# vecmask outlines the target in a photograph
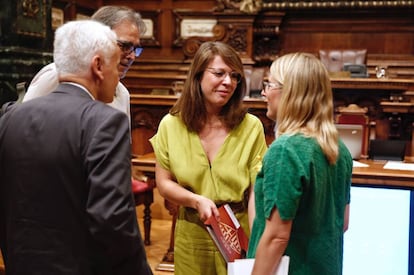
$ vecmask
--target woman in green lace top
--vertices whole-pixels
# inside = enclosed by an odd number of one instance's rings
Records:
[[[267,117],[277,121],[276,139],[270,146],[263,160],[263,166],[257,177],[254,190],[256,215],[254,221],[249,246],[248,257],[256,258],[252,274],[274,274],[282,255],[290,256],[289,274],[326,275],[342,274],[343,250],[343,233],[347,229],[349,216],[350,186],[352,171],[352,158],[344,144],[339,140],[333,117],[333,99],[329,75],[322,63],[314,55],[303,53],[292,53],[281,57],[274,61],[270,68],[269,81],[262,92],[268,102]]]

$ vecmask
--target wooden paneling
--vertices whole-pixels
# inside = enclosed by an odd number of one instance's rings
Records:
[[[148,93],[155,89],[167,89],[173,81],[185,78],[184,68],[188,67],[191,58],[186,47],[208,40],[220,40],[234,45],[241,55],[246,66],[261,67],[267,68],[274,59],[281,54],[297,51],[311,52],[317,55],[320,49],[367,49],[367,59],[368,71],[373,78],[376,67],[383,64],[389,68],[389,77],[414,78],[414,15],[414,8],[410,6],[403,8],[394,3],[388,8],[376,8],[372,6],[357,7],[353,6],[327,9],[307,7],[303,8],[281,8],[270,0],[258,14],[245,14],[236,9],[217,10],[218,1],[189,1],[153,0],[150,1],[102,1],[106,4],[127,5],[141,12],[144,18],[151,18],[155,23],[157,32],[156,43],[143,39],[144,51],[126,77],[124,81],[133,93]],[[180,36],[179,29],[182,18],[209,18],[217,20],[222,32],[214,37],[207,39],[192,37],[183,40]],[[379,7],[384,4],[376,3]],[[196,47],[190,49],[195,51]]]
[[[394,9],[390,8],[385,10],[378,9],[350,10],[308,11],[294,11],[287,13],[282,22],[282,42],[281,49],[285,52],[301,51],[316,52],[320,49],[333,49],[337,48],[344,49],[366,48],[369,54],[414,54],[414,9]]]
[[[231,3],[227,6],[237,6],[237,1],[199,0],[191,1],[169,0],[129,1],[102,1],[103,5],[112,4],[129,6],[142,13],[144,17],[152,17],[147,14],[158,12],[157,23],[159,42],[156,48],[148,42],[141,58],[147,59],[186,60],[181,43],[177,43],[180,18],[184,11],[195,18],[222,18],[221,25],[229,27],[225,19],[240,14],[238,21],[231,22],[231,27],[235,29],[244,24],[252,24],[252,33],[248,28],[244,38],[247,45],[248,54],[256,65],[266,65],[279,55],[287,52],[302,51],[317,53],[319,49],[346,48],[366,48],[369,54],[402,55],[414,55],[414,5],[403,2],[390,1],[386,3],[373,1],[363,5],[345,5],[349,2],[333,3],[323,5],[315,1],[309,2],[301,7],[300,3],[273,1],[265,1],[262,10],[257,13],[249,14],[241,12],[236,8],[218,9],[218,4]],[[254,18],[251,23],[245,21],[250,17]]]
[[[247,69],[258,70],[263,69],[267,70],[271,62],[280,55],[291,52],[304,51],[318,55],[320,49],[367,49],[366,62],[369,78],[359,82],[352,79],[336,80],[333,84],[336,108],[347,106],[352,103],[367,108],[370,121],[376,123],[377,137],[383,139],[392,138],[412,140],[414,120],[413,106],[414,87],[400,87],[405,79],[411,82],[414,78],[414,5],[411,1],[281,1],[265,0],[261,10],[250,13],[245,13],[239,9],[241,1],[233,0],[202,0],[188,1],[176,0],[114,1],[106,0],[101,4],[127,5],[142,13],[144,18],[151,18],[156,26],[157,33],[152,40],[143,39],[144,52],[136,61],[123,80],[133,96],[145,94],[158,93],[172,94],[171,85],[175,80],[185,80],[192,56],[191,51],[195,52],[198,45],[207,40],[218,40],[232,45],[239,53]],[[133,135],[135,152],[145,153],[152,149],[146,141],[157,126],[157,122],[168,110],[168,106],[133,106]],[[212,37],[181,37],[179,28],[183,18],[197,18],[218,20]],[[376,67],[386,68],[390,82],[385,79],[376,80]],[[149,125],[146,121],[150,112],[156,112]],[[412,144],[409,154],[413,155],[414,149]],[[401,80],[398,85],[392,80]],[[137,132],[137,128],[147,129]]]
[[[164,0],[128,1],[107,1],[103,0],[103,5],[122,5],[131,7],[142,14],[145,19],[147,14],[155,11],[159,11],[159,24],[158,29],[159,41],[160,43],[158,47],[154,47],[147,43],[143,42],[145,49],[141,57],[145,59],[165,60],[174,59],[184,60],[184,55],[181,47],[174,46],[174,42],[176,39],[177,25],[176,10],[187,10],[195,12],[193,13],[202,12],[209,13],[211,14],[215,6],[216,0],[210,0],[187,1],[173,0]]]
[[[77,0],[78,1],[62,0],[54,0],[52,6],[55,8],[61,9],[64,13],[64,19],[65,23],[67,21],[76,20],[78,14],[86,16],[91,16],[98,8],[102,6],[102,1],[98,0],[99,1]]]

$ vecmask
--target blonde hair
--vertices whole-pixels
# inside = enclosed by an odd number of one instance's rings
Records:
[[[283,86],[282,91],[281,99],[278,106],[277,117],[277,124],[276,137],[285,134],[292,134],[301,133],[306,136],[315,138],[317,141],[330,164],[334,164],[338,156],[338,134],[334,123],[333,104],[333,100],[330,77],[323,64],[314,55],[306,53],[292,53],[283,56],[275,60],[270,67],[270,73],[273,78]]]

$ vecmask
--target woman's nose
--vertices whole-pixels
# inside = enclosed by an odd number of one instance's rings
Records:
[[[232,79],[229,73],[226,73],[223,79],[223,82],[225,82],[229,84],[232,83]]]

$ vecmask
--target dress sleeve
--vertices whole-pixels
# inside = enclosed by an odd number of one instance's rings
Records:
[[[157,161],[161,166],[162,167],[167,170],[170,170],[170,166],[168,148],[168,129],[171,119],[171,117],[168,113],[160,122],[159,124],[157,133],[150,139],[150,142],[153,148]]]
[[[265,216],[269,218],[274,207],[277,207],[280,215],[283,220],[289,220],[295,217],[303,191],[302,183],[304,179],[304,169],[297,151],[286,143],[282,141],[273,143],[264,161],[264,176],[263,185]]]

